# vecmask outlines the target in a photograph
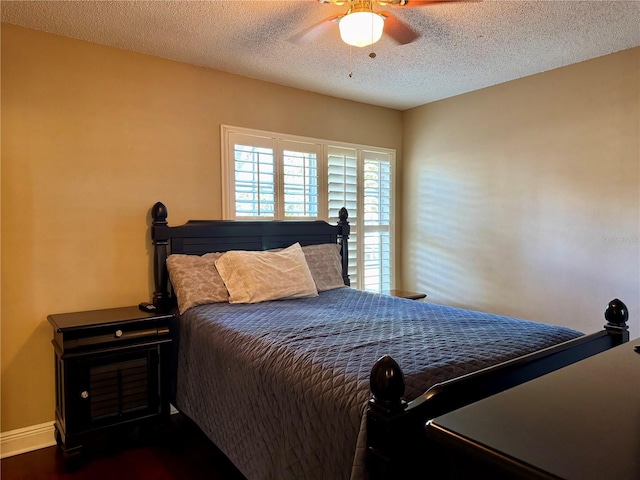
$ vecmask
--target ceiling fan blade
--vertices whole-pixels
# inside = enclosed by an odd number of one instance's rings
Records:
[[[413,7],[418,6],[422,6],[437,3],[442,3],[442,0],[392,0],[387,3],[393,7],[407,7],[411,6]],[[444,0],[447,1],[449,0]]]
[[[316,40],[337,24],[340,18],[344,17],[344,13],[343,14],[335,15],[324,20],[301,31],[289,38],[289,41],[300,44],[312,42]]]
[[[421,35],[396,17],[386,12],[381,12],[380,15],[385,19],[384,26],[384,33],[390,36],[393,40],[402,45],[410,43],[420,37]]]
[[[447,3],[461,3],[476,2],[480,2],[483,0],[390,0],[386,2],[382,0],[380,2],[381,5],[385,3],[390,6],[394,8],[401,8],[416,7],[432,5]]]

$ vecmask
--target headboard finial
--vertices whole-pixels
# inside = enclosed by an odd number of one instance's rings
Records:
[[[620,300],[616,298],[609,303],[605,312],[605,318],[609,323],[621,325],[626,323],[628,320],[628,311],[626,305]]]
[[[339,218],[340,222],[346,222],[349,216],[348,211],[345,207],[342,207],[339,211]]]
[[[167,220],[168,212],[166,206],[160,202],[156,202],[153,206],[151,210],[151,214],[153,222],[153,224],[167,224]]]
[[[626,322],[628,321],[628,310],[625,304],[621,300],[617,299],[610,301],[605,311],[605,318],[608,322],[604,327],[610,334],[616,336],[621,343],[629,341],[629,328]]]

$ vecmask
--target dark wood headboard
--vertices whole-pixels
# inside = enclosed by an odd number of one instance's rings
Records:
[[[169,226],[167,220],[168,213],[165,204],[158,202],[151,209],[152,222],[151,229],[151,237],[154,248],[154,289],[153,304],[160,308],[168,308],[175,303],[170,287],[166,260],[169,254],[184,254],[201,255],[212,252],[222,252],[230,250],[264,250],[287,247],[298,241],[302,246],[308,245],[340,242],[342,259],[342,275],[346,285],[350,284],[348,273],[348,240],[350,232],[347,209],[341,208],[338,225],[331,225],[323,221],[244,221],[222,220],[191,220],[180,226]]]

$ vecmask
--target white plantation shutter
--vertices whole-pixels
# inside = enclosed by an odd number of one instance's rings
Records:
[[[334,224],[339,220],[339,212],[342,207],[347,207],[351,229],[349,241],[349,273],[352,287],[374,291],[388,290],[392,287],[393,229],[392,221],[394,152],[390,150],[365,148],[353,145],[328,143],[318,140],[224,126],[222,130],[223,148],[223,198],[225,218],[236,219],[274,219],[319,218]]]
[[[283,203],[283,214],[284,218],[304,217],[319,218],[319,183],[318,160],[320,149],[317,145],[298,142],[284,141],[279,141],[278,146],[282,155]]]
[[[227,176],[230,187],[225,196],[234,198],[228,204],[229,218],[262,218],[266,219],[319,218],[319,186],[325,182],[319,182],[318,160],[322,152],[321,146],[311,143],[290,141],[272,137],[242,133],[228,132],[226,152],[227,161],[222,163],[231,174]]]
[[[259,217],[264,216],[273,217],[275,210],[274,153],[272,149],[256,147],[248,145],[234,144],[235,208],[237,217]]]
[[[339,219],[339,212],[342,207],[346,207],[349,214],[350,231],[349,246],[349,274],[352,287],[359,288],[358,261],[358,212],[358,154],[357,149],[332,146],[327,146],[326,150],[328,177],[328,221],[334,225]]]
[[[231,203],[235,218],[273,218],[275,214],[276,203],[275,168],[275,142],[273,138],[230,133],[227,151],[228,159],[227,166],[230,173],[227,181],[232,185],[230,189]]]
[[[391,286],[391,243],[390,232],[391,210],[391,189],[392,181],[390,160],[388,155],[379,152],[363,151],[363,196],[364,224],[363,228],[364,258],[363,288],[367,290],[378,291],[390,290]]]

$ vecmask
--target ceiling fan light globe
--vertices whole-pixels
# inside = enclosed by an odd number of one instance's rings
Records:
[[[358,47],[364,47],[370,45],[379,41],[382,35],[383,31],[384,20],[382,16],[372,12],[355,12],[347,15],[340,19],[339,26],[341,38],[347,44]]]

